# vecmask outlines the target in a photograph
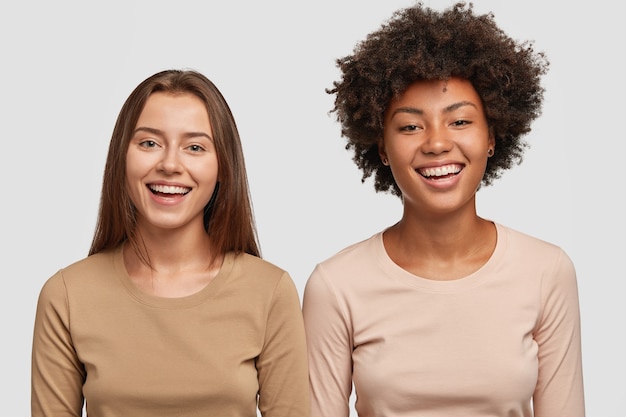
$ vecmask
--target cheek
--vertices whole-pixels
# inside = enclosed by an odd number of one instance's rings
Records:
[[[126,171],[125,175],[127,186],[132,189],[133,185],[136,181],[140,179],[140,177],[139,170],[137,165],[132,163],[127,163],[126,166]]]
[[[128,196],[133,204],[137,207],[140,191],[141,183],[136,180],[127,170],[125,182],[125,189]]]
[[[134,204],[138,204],[137,200],[144,186],[142,180],[146,172],[145,167],[140,162],[142,161],[132,157],[126,159],[125,169],[125,186],[129,197]]]
[[[155,164],[156,160],[145,154],[137,152],[129,151],[127,154],[125,166],[126,170],[126,175],[127,179],[131,180],[135,179],[139,179],[146,175]]]
[[[462,151],[469,157],[473,159],[487,159],[488,155],[488,151],[491,145],[488,136],[479,134],[458,139],[457,142]]]
[[[400,141],[389,140],[385,148],[387,154],[389,158],[397,162],[407,163],[411,163],[415,156],[418,151],[418,146],[416,141],[406,140],[398,140]]]
[[[199,181],[205,181],[212,182],[217,181],[218,175],[218,164],[216,158],[207,158],[207,159],[193,163],[188,165],[189,172]]]

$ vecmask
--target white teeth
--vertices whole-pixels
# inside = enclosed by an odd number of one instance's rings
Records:
[[[461,167],[456,164],[451,164],[453,165],[448,165],[430,168],[419,169],[420,174],[426,177],[434,177],[445,176],[451,174],[455,174],[461,171]]]
[[[150,189],[156,192],[168,194],[185,194],[190,191],[190,189],[185,187],[176,186],[158,185],[149,185]]]

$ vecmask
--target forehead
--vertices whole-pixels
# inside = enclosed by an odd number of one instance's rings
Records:
[[[197,96],[188,92],[174,93],[158,91],[150,94],[145,102],[141,114],[147,111],[170,110],[175,110],[191,108],[200,108],[206,113],[206,107],[204,102]]]
[[[391,100],[388,107],[388,111],[396,109],[399,107],[409,107],[424,110],[444,109],[456,103],[465,102],[473,104],[478,109],[482,109],[482,103],[480,97],[469,80],[454,77],[447,80],[418,80],[409,85],[398,97]]]
[[[180,93],[176,94],[165,92],[155,92],[148,97],[139,115],[136,124],[151,123],[164,124],[169,123],[198,125],[196,124],[211,125],[208,111],[205,104],[202,99],[191,93]]]

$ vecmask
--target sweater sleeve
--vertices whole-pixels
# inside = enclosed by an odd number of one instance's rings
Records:
[[[268,314],[265,341],[262,351],[257,360],[257,365],[259,384],[259,409],[263,417],[308,417],[310,413],[310,407],[308,383],[308,372],[306,352],[306,343],[301,308],[297,290],[289,275],[286,272],[278,282]]]
[[[31,383],[31,411],[32,417],[78,417],[82,415],[83,400],[82,391],[85,375],[84,369],[73,346],[70,331],[70,322],[66,290],[61,272],[58,272],[45,283],[40,293],[37,306],[34,329],[32,352]]]
[[[349,405],[349,400],[352,389],[352,337],[351,328],[341,307],[334,290],[322,272],[322,267],[318,265],[309,278],[305,288],[303,300],[303,311],[307,340],[309,363],[309,374],[311,393],[311,417],[348,417],[350,412]]]
[[[585,413],[584,405],[579,304],[575,270],[570,258],[561,250],[554,268],[554,270],[543,278],[541,298],[543,307],[535,334],[535,339],[538,345],[539,375],[533,398],[535,417],[584,417]]]

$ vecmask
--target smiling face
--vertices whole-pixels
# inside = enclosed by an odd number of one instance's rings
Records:
[[[410,85],[400,97],[391,101],[384,115],[383,140],[379,147],[381,158],[389,164],[396,182],[402,193],[405,210],[410,209],[437,214],[467,208],[475,211],[475,194],[485,171],[489,149],[493,149],[495,142],[490,133],[480,98],[469,81],[455,78],[448,80],[421,80]]]
[[[213,139],[213,134],[206,107],[200,99],[192,94],[174,94],[158,92],[152,94],[147,100],[138,120],[127,151],[126,166],[126,182],[129,195],[136,209],[137,217],[137,225],[140,229],[151,228],[171,229],[191,226],[204,231],[203,218],[204,208],[208,202],[215,188],[218,177],[218,161]]]

